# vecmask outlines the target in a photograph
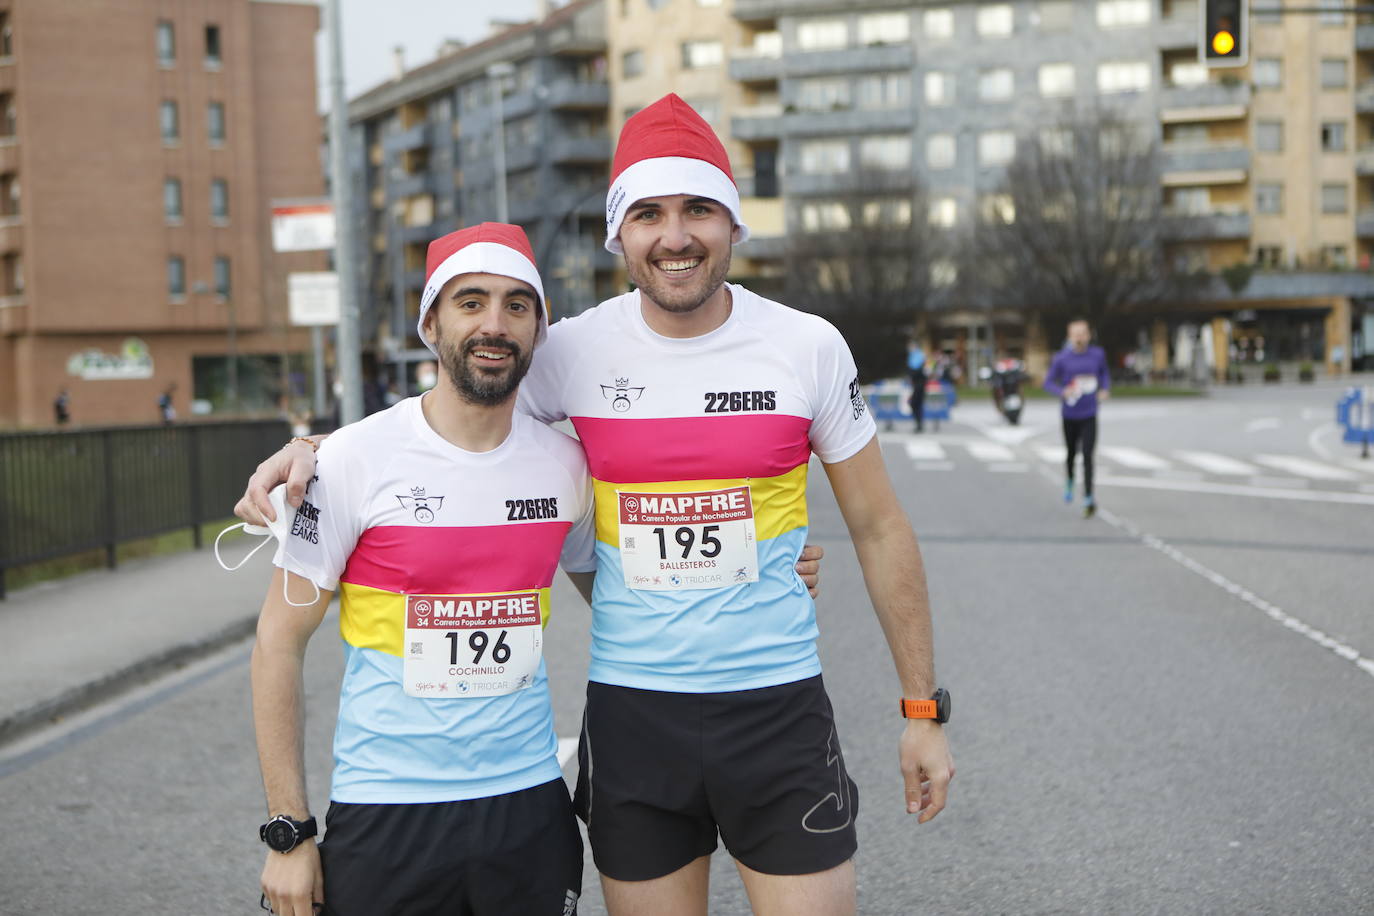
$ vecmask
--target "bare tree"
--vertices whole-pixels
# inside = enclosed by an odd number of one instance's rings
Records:
[[[793,306],[825,317],[840,330],[854,354],[862,382],[905,373],[905,343],[921,315],[942,292],[941,264],[953,273],[942,233],[928,224],[925,190],[908,174],[898,176],[888,172],[858,173],[850,186],[861,189],[824,198],[798,198],[798,228],[787,235],[785,301]]]
[[[1021,136],[997,194],[986,198],[962,267],[966,292],[987,307],[1019,307],[1036,313],[1053,340],[1070,317],[1088,317],[1107,346],[1128,346],[1138,322],[1156,304],[1186,296],[1199,277],[1174,271],[1166,250],[1170,221],[1163,209],[1160,185],[1161,162],[1157,145],[1139,126],[1108,110],[1072,113],[1028,136]]]

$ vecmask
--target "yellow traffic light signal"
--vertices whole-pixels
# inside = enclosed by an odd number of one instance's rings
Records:
[[[1201,19],[1199,41],[1199,60],[1209,67],[1238,67],[1247,64],[1248,0],[1204,0],[1200,5]]]
[[[1235,47],[1235,40],[1230,31],[1222,30],[1216,33],[1212,39],[1212,46],[1214,51],[1220,55],[1227,55],[1231,53]]]

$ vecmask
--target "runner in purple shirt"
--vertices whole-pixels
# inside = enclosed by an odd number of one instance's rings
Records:
[[[1071,503],[1074,495],[1074,471],[1075,459],[1081,447],[1083,457],[1084,483],[1084,517],[1091,517],[1097,509],[1093,492],[1093,457],[1097,432],[1097,414],[1099,402],[1109,397],[1110,380],[1104,351],[1099,347],[1090,345],[1091,333],[1087,320],[1073,320],[1067,326],[1068,345],[1055,355],[1044,381],[1044,389],[1060,397],[1063,431],[1066,448],[1066,480],[1064,496],[1065,503]]]

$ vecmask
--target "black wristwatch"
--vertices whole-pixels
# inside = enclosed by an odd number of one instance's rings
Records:
[[[304,821],[298,821],[282,813],[260,826],[259,830],[260,838],[270,849],[283,854],[289,852],[306,840],[317,835],[316,819],[312,817]]]
[[[949,692],[943,688],[937,688],[931,698],[927,700],[914,700],[905,698],[901,698],[901,712],[904,718],[931,719],[942,724],[948,722],[951,710],[951,705]]]

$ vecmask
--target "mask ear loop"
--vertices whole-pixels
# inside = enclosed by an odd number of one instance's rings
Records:
[[[321,591],[318,585],[312,580],[307,579],[315,590],[315,596],[312,600],[302,603],[297,603],[291,600],[287,591],[288,581],[290,574],[283,568],[283,597],[287,604],[293,607],[306,607],[311,606],[318,602],[321,595]]]
[[[217,563],[225,570],[232,572],[240,568],[250,560],[252,556],[273,540],[269,529],[247,523],[243,522],[224,528],[216,538],[213,549]],[[220,555],[220,541],[224,535],[240,527],[247,533],[251,535],[268,535],[238,563],[232,567],[225,564]]]

